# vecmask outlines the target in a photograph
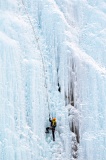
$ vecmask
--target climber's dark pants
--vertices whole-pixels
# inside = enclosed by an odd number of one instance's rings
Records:
[[[47,127],[46,130],[48,133],[50,129],[51,130],[52,130],[53,141],[55,141],[55,136],[54,131],[55,133],[55,128],[51,127]]]

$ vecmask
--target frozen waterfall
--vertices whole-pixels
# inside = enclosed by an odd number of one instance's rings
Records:
[[[106,4],[105,0],[51,0],[0,0],[0,160],[82,160],[101,160],[106,159],[106,97],[106,30]],[[53,142],[51,133],[46,135],[45,132],[45,128],[50,125],[48,119],[49,119],[49,115],[57,118],[57,125],[55,133],[55,142]]]

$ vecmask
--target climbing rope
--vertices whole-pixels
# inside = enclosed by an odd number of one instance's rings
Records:
[[[33,31],[35,39],[37,43],[37,47],[40,53],[41,58],[43,66],[43,70],[45,79],[45,85],[44,85],[46,89],[47,100],[49,113],[49,118],[50,116],[50,110],[48,96],[47,84],[46,77],[46,73],[44,61],[41,49],[40,48],[39,42],[39,38],[36,37],[36,35],[33,24],[32,23],[29,15],[25,5],[24,0],[21,0],[23,6],[26,13],[28,19]],[[35,44],[35,43],[34,42],[34,44]],[[36,45],[35,46],[36,48]]]

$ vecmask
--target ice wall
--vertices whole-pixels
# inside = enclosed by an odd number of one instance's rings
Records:
[[[6,1],[0,1],[0,47],[0,90],[0,105],[1,103],[0,112],[0,155],[1,159],[6,160],[18,160],[25,159],[32,160],[56,159],[57,156],[59,160],[60,159],[70,159],[71,155],[71,134],[70,129],[68,123],[68,113],[65,107],[64,94],[65,96],[64,89],[65,80],[64,73],[65,75],[64,67],[66,66],[65,49],[65,27],[64,23],[65,19],[58,10],[57,6],[54,2],[44,1],[13,1],[8,0]],[[50,124],[48,123],[49,113],[53,116],[57,116],[58,124],[56,132],[56,144],[52,142],[52,135],[46,137],[45,132],[45,127]],[[57,25],[54,21],[58,21]],[[58,87],[60,87],[60,91],[58,91]],[[48,109],[48,105],[49,104],[49,111]],[[47,103],[47,97],[48,99],[48,103]],[[61,28],[58,27],[61,25]]]
[[[48,159],[49,155],[47,155],[48,146],[45,140],[45,133],[44,135],[45,127],[45,118],[47,110],[45,107],[46,105],[46,95],[45,97],[46,91],[44,85],[45,80],[44,79],[43,67],[41,57],[38,49],[37,48],[37,44],[34,37],[32,28],[29,23],[25,12],[22,7],[21,1],[0,1],[0,105],[0,159],[7,160],[14,160],[18,159],[19,160],[26,159],[30,160],[35,159]],[[46,146],[44,151],[43,146]]]
[[[88,0],[87,3],[84,4],[83,2],[80,3],[81,7],[80,9],[81,23],[80,22],[81,29],[80,44],[82,48],[86,51],[86,53],[96,60],[96,62],[106,67],[105,63],[106,61],[105,53],[106,47],[105,49],[105,44],[106,38],[105,40],[106,34],[106,9],[105,11],[106,6],[106,2],[104,0],[99,2],[100,1],[92,1]]]
[[[80,47],[83,52],[80,55],[81,62],[80,66],[81,72],[79,84],[81,88],[80,97],[81,102],[80,103],[80,109],[82,117],[81,119],[80,134],[81,141],[80,146],[81,144],[81,149],[79,159],[85,159],[89,160],[100,159],[106,159],[106,154],[105,156],[106,148],[106,138],[105,134],[106,130],[105,123],[105,116],[106,108],[105,104],[106,100],[106,87],[105,89],[106,81],[106,61],[105,57],[106,51],[105,43],[106,39],[105,40],[106,20],[106,13],[104,8],[106,7],[106,2],[104,1],[91,1],[89,0],[85,2],[87,3],[80,2],[81,7],[80,8],[80,13],[81,19],[80,26],[81,30],[79,40]],[[84,55],[88,55],[89,56],[84,56]],[[84,57],[84,59],[82,58],[81,57]]]
[[[105,137],[106,128],[105,121],[105,111],[106,93],[105,88],[106,78],[105,61],[106,63],[105,54],[106,50],[105,45],[105,23],[106,25],[105,11],[106,1],[89,1],[65,0],[61,1],[57,0],[13,0],[0,1],[0,2],[0,105],[0,157],[4,160],[19,160],[23,159],[34,160],[47,160],[51,159],[66,160],[75,159],[84,160],[105,159],[105,146],[106,148]],[[56,116],[58,122],[56,132],[56,142],[53,144],[51,135],[45,135],[45,127],[49,126],[48,119],[49,112],[51,116]],[[77,142],[77,146],[73,144]]]

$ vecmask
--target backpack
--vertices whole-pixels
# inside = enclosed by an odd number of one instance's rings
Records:
[[[55,127],[56,127],[56,121],[52,120],[52,126]]]

